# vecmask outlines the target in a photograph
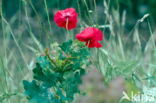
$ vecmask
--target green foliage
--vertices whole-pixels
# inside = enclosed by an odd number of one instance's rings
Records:
[[[3,100],[7,99],[13,96],[17,95],[17,93],[13,93],[7,94],[9,93],[5,93],[2,95],[0,95],[0,102],[3,102]]]
[[[99,68],[103,68],[99,70],[101,70],[103,74],[105,79],[105,83],[109,83],[109,82],[117,77],[121,76],[122,77],[126,79],[132,78],[133,73],[134,73],[136,68],[138,64],[137,64],[138,62],[134,60],[130,60],[128,59],[124,61],[119,59],[116,59],[116,57],[112,57],[107,51],[101,48],[98,52],[99,52],[99,63],[96,65],[100,65]]]
[[[156,7],[156,1],[154,0],[114,0],[110,2],[111,9],[112,8],[118,8],[119,6],[120,10],[121,11],[125,10],[127,11],[127,15],[134,15],[132,16],[134,17],[130,19],[135,19],[133,18],[137,19],[139,17],[141,17],[147,13],[151,13],[150,14],[154,21],[156,20],[154,19],[156,16],[155,9],[156,11],[155,5]],[[109,1],[111,0],[107,0]]]
[[[63,103],[72,102],[74,98],[74,94],[79,93],[80,93],[79,89],[79,85],[82,83],[81,78],[85,73],[85,69],[83,68],[88,61],[88,59],[87,59],[89,55],[88,49],[81,44],[80,44],[75,41],[74,42],[70,40],[69,41],[64,43],[58,47],[57,48],[56,54],[50,54],[48,48],[45,52],[45,56],[41,56],[37,58],[36,62],[36,66],[33,70],[34,75],[33,77],[33,81],[31,82],[27,81],[23,81],[26,96],[28,97],[29,103]]]

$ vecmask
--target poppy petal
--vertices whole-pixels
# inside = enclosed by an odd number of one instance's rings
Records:
[[[90,48],[95,48],[93,47],[98,48],[102,47],[102,44],[97,41],[88,41],[90,42],[86,42],[86,46]]]
[[[56,13],[54,16],[54,20],[57,25],[58,26],[64,28],[66,28],[68,30],[74,29],[77,25],[78,19],[78,14],[77,14],[75,9],[73,8],[68,8],[64,10],[60,10],[57,12]]]

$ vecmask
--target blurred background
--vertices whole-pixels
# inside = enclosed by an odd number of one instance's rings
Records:
[[[125,9],[126,11],[128,16],[126,17],[130,17],[132,19],[136,20],[143,16],[146,13],[150,13],[151,17],[152,15],[153,20],[156,16],[155,10],[156,2],[155,0],[117,0],[112,0],[114,1],[110,1],[110,9],[119,9],[120,13],[121,14]],[[47,20],[47,15],[45,11],[45,9],[44,0],[36,1],[38,0],[13,0],[15,1],[9,0],[3,0],[2,7],[3,14],[5,17],[5,18],[9,19],[16,15],[20,15],[24,14],[23,9],[23,2],[27,3],[29,8],[29,13],[31,14],[31,18],[32,17],[38,16],[34,13],[36,12],[40,17]],[[102,12],[103,11],[102,6],[103,8],[103,0],[47,0],[46,2],[47,4],[48,12],[50,16],[51,21],[53,17],[53,13],[52,12],[58,9],[63,9],[71,7],[75,8],[78,10],[79,8],[79,12],[84,15],[80,15],[83,17],[87,17],[88,13],[87,9],[92,10],[94,10],[95,4],[94,2],[96,1],[96,4],[99,9],[100,7]],[[89,7],[86,7],[86,3],[87,5]],[[106,0],[108,1],[110,0]],[[34,10],[35,8],[35,11]]]
[[[81,25],[86,24],[90,26],[96,24],[100,25],[102,24],[103,25],[107,23],[106,19],[106,15],[102,15],[100,14],[104,14],[105,7],[104,2],[105,1],[109,4],[108,10],[109,8],[108,13],[115,15],[119,17],[119,22],[121,22],[124,15],[126,15],[125,26],[125,30],[129,31],[133,28],[136,23],[138,19],[142,18],[145,14],[149,13],[150,15],[150,19],[149,21],[153,28],[155,27],[155,23],[156,19],[156,11],[155,13],[156,1],[154,0],[111,0],[113,1],[107,0],[45,0],[39,0],[41,1],[35,0],[13,0],[15,1],[9,0],[2,0],[1,7],[2,5],[1,12],[3,13],[3,17],[7,20],[12,23],[13,27],[13,29],[17,29],[20,26],[23,31],[27,29],[23,29],[20,25],[26,24],[28,28],[30,23],[33,33],[41,39],[39,40],[45,39],[40,37],[43,36],[43,33],[50,31],[51,35],[55,38],[56,38],[61,41],[62,36],[64,36],[62,32],[66,32],[61,29],[57,28],[53,21],[53,17],[54,13],[58,10],[67,8],[72,7],[76,9],[79,14],[80,21],[81,20],[82,20],[81,24],[78,26],[83,26]],[[146,29],[147,27],[147,23],[141,23],[143,24],[138,27],[143,31],[141,31],[145,37],[144,39],[148,38],[148,34]],[[50,28],[48,26],[49,24],[57,30],[54,31],[50,30],[46,30]],[[52,31],[57,33],[57,35],[52,35]],[[108,38],[110,34],[106,34],[106,38]],[[27,36],[26,30],[24,35]],[[29,23],[29,25],[27,21],[31,21]],[[38,29],[40,28],[45,28],[43,29]],[[94,19],[92,18],[96,18],[96,20]]]
[[[147,68],[155,68],[155,66],[150,66],[146,64],[156,61],[154,56],[152,54],[156,53],[156,49],[153,53],[153,48],[149,46],[148,51],[149,49],[148,55],[142,54],[147,48],[147,43],[156,43],[150,41],[151,35],[155,32],[156,12],[156,0],[1,0],[0,9],[0,74],[0,103],[27,103],[25,98],[22,94],[23,90],[22,79],[32,80],[32,74],[31,70],[33,69],[36,55],[42,53],[44,49],[50,47],[51,43],[56,42],[62,43],[65,40],[67,31],[65,29],[59,28],[56,25],[53,21],[53,17],[54,13],[58,10],[67,8],[72,7],[76,9],[79,14],[79,23],[77,28],[71,32],[75,34],[87,26],[96,26],[100,28],[105,34],[105,43],[104,41],[105,48],[109,47],[107,51],[118,61],[122,59],[120,57],[131,58],[130,60],[126,59],[123,59],[124,61],[129,62],[118,67],[122,68],[136,58],[137,58],[138,62],[143,64],[139,68],[145,68],[144,75]],[[108,84],[105,84],[105,76],[94,66],[88,69],[88,74],[82,79],[84,80],[83,84],[80,88],[85,92],[80,96],[78,96],[74,103],[117,103],[122,96],[122,92],[125,90],[127,85],[134,90],[133,83],[131,85],[130,83],[126,84],[124,77],[117,76],[110,80]],[[119,38],[117,34],[124,38],[122,44],[116,42]],[[107,41],[111,41],[110,45],[107,45]],[[140,51],[137,56],[138,47]],[[112,53],[116,50],[116,55]],[[124,50],[126,55],[122,55]],[[147,59],[139,59],[143,57]],[[122,45],[124,49],[120,48]],[[96,61],[97,58],[93,57]],[[128,102],[122,102],[125,103],[130,103]],[[120,49],[118,52],[119,47]]]

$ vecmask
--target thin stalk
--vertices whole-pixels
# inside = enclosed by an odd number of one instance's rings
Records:
[[[25,57],[19,44],[16,39],[16,37],[15,37],[13,32],[9,24],[3,17],[2,15],[2,21],[4,21],[7,25],[9,28],[9,30],[12,36],[15,43],[17,47],[18,48],[23,60],[24,60],[25,65],[28,67],[28,65],[25,59]]]
[[[95,21],[97,26],[98,21],[98,17],[97,14],[98,16],[97,11],[96,0],[94,0],[94,10],[95,14],[94,12],[95,16]]]
[[[93,26],[94,23],[89,11],[90,11],[88,6],[86,0],[84,0],[84,3],[87,9],[90,21],[90,22]]]
[[[118,34],[118,40],[120,49],[121,51],[122,57],[125,61],[125,56],[124,52],[123,45],[121,38],[120,34],[119,36]]]
[[[49,16],[47,4],[46,0],[44,0],[45,8],[48,20],[49,27],[50,33],[52,33],[52,29]],[[48,34],[48,38],[51,42],[49,35]]]
[[[156,48],[155,41],[153,35],[153,33],[150,22],[149,23],[149,19],[147,19],[147,21],[150,33],[152,42],[154,47],[155,48]]]
[[[29,3],[36,15],[40,25],[41,25],[41,29],[42,27],[41,19],[36,9],[32,3],[32,1],[30,0],[30,2]],[[42,36],[40,33],[40,41],[42,37]]]
[[[4,63],[1,57],[0,56],[0,60],[3,67],[2,68],[5,80],[5,85],[6,83],[5,89],[6,87],[5,92],[8,93],[9,93],[9,90],[7,80],[7,75],[5,71],[6,68]],[[9,99],[7,97],[7,101],[10,103],[11,103]]]
[[[69,19],[67,18],[66,26],[66,30],[67,34],[66,33],[67,37],[66,35],[66,41],[70,40],[70,36],[71,36],[70,31],[68,29],[69,25],[68,27],[69,23]],[[71,38],[71,39],[72,39],[73,38]]]
[[[6,86],[4,87],[3,85],[2,87],[5,92],[8,93],[9,89],[8,91],[8,87],[7,78],[4,65],[2,58],[0,57],[1,62],[2,66],[2,70],[4,75],[5,81]],[[4,31],[3,32],[4,28],[3,19],[1,22],[2,28],[2,32],[4,39],[4,44],[3,42],[4,47],[5,55],[4,53],[5,57],[5,62],[6,60],[7,61],[7,57],[6,59],[7,55],[6,51],[6,47],[5,43],[6,45],[5,40],[6,42],[5,38]],[[2,5],[2,0],[0,3],[0,9],[1,15],[0,13],[1,18],[3,18],[3,14]],[[11,100],[7,99],[8,103],[10,103],[10,101]],[[3,83],[2,82],[2,84],[3,84]],[[7,63],[7,62],[6,62],[6,63]]]
[[[77,5],[79,17],[83,17],[81,15],[81,11],[80,7],[79,0],[77,0]],[[83,23],[80,23],[80,27],[83,27],[82,24]]]
[[[42,52],[43,49],[40,43],[37,39],[33,34],[30,24],[27,10],[26,5],[25,6],[24,10],[25,8],[25,12],[27,20],[29,31],[29,33],[32,39],[33,39],[37,46],[40,51]]]

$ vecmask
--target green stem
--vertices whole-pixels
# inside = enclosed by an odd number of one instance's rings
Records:
[[[55,65],[56,68],[57,66],[57,65],[54,60],[50,57],[49,53],[49,49],[46,49],[45,53],[48,58],[51,62],[51,63]]]

